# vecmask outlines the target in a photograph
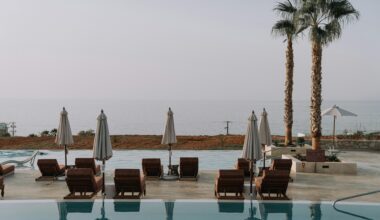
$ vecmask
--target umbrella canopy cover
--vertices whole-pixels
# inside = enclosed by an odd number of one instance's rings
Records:
[[[332,106],[334,107],[329,108],[322,112],[322,116],[324,116],[328,115],[337,117],[348,116],[357,116],[357,115],[353,113],[348,111],[341,108],[336,105]]]
[[[56,137],[55,139],[55,143],[59,145],[70,145],[74,143],[70,125],[68,118],[68,114],[64,107],[62,111],[60,114],[60,119]]]
[[[269,124],[268,119],[268,115],[265,109],[264,109],[260,120],[259,129],[260,141],[262,145],[266,145],[268,146],[272,145],[272,139]]]
[[[260,160],[262,157],[261,145],[260,144],[258,128],[257,123],[257,119],[253,111],[248,120],[248,124],[247,131],[245,137],[242,154],[242,157],[249,160]]]
[[[167,119],[164,132],[162,139],[161,144],[172,144],[177,143],[177,142],[174,125],[174,120],[173,113],[170,107],[169,110],[167,114]]]
[[[94,140],[93,149],[93,157],[98,160],[107,160],[112,157],[113,153],[112,152],[112,146],[107,122],[107,118],[103,111],[104,110],[101,110],[101,114],[98,116],[97,121],[97,126]]]

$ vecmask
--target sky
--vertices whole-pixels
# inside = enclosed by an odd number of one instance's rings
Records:
[[[272,9],[277,1],[267,0],[164,0],[157,1],[139,0],[59,0],[55,1],[47,0],[0,0],[0,76],[1,88],[0,99],[122,99],[145,100],[206,100],[210,99],[223,100],[282,100],[284,95],[285,63],[285,44],[282,38],[274,38],[270,32],[275,21],[279,19]],[[328,100],[379,100],[380,88],[379,42],[380,0],[351,0],[352,4],[361,12],[360,20],[344,27],[342,38],[325,48],[323,54],[323,99]],[[296,41],[294,47],[295,53],[294,100],[308,100],[310,96],[311,53],[309,40],[306,35]]]

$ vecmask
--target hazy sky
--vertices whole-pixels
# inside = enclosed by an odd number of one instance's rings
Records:
[[[0,0],[0,76],[2,90],[0,98],[49,98],[154,99],[227,99],[283,100],[284,80],[285,44],[279,39],[273,38],[270,34],[271,27],[278,18],[271,10],[277,1],[265,0],[164,0],[157,1],[137,0],[32,0]],[[342,38],[324,50],[323,65],[323,99],[366,100],[379,100],[380,88],[380,59],[379,55],[380,19],[380,0],[352,0],[353,5],[362,13],[359,21],[345,27]],[[308,100],[310,95],[310,84],[311,54],[309,41],[306,36],[295,43],[295,80],[294,97],[298,100]]]

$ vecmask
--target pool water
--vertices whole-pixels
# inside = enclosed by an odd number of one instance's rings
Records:
[[[167,201],[157,200],[127,201],[100,200],[80,202],[78,201],[68,201],[70,202],[47,200],[41,200],[37,201],[0,201],[1,219],[24,220],[28,220],[77,219],[82,220],[93,219],[129,219],[144,220],[154,219],[161,220],[207,220],[235,220],[239,220],[248,219],[253,220],[288,219],[303,220],[307,219],[318,220],[332,219],[335,220],[342,219],[346,220],[357,219],[380,219],[380,204],[365,204],[343,203],[336,205],[341,211],[335,210],[330,202],[324,202],[320,203],[312,202],[268,202],[256,201],[220,202],[213,200],[202,200],[198,201],[190,200],[183,200]]]
[[[208,170],[229,169],[233,168],[237,160],[237,158],[241,156],[241,150],[174,150],[172,154],[172,164],[178,164],[180,157],[199,157],[199,170]],[[110,171],[119,168],[141,168],[141,162],[142,158],[160,158],[165,168],[168,163],[168,159],[169,155],[167,150],[113,150],[113,157],[106,162],[106,170]],[[31,155],[32,155],[33,151],[18,150],[16,151],[0,151],[0,162],[12,159],[22,160]],[[42,150],[42,155],[38,155],[35,162],[35,168],[38,159],[43,158],[53,158],[57,159],[59,163],[64,164],[64,155],[63,151],[56,151]],[[70,150],[68,156],[68,164],[74,164],[75,158],[80,157],[92,157],[92,150]],[[268,159],[266,162],[267,165],[272,162]],[[260,162],[258,166],[262,166]]]

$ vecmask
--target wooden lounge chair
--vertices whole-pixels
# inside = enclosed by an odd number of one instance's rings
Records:
[[[95,160],[94,158],[76,158],[75,161],[75,168],[91,168],[93,171],[94,175],[99,175],[101,174],[101,170],[100,165],[96,165]]]
[[[287,189],[289,181],[289,175],[287,171],[281,170],[264,170],[263,172],[263,176],[261,177],[256,177],[255,180],[256,189],[255,193],[260,195],[261,199],[265,200],[266,199],[284,199],[288,200],[289,199],[286,194]],[[271,197],[272,194],[276,195],[274,196],[276,197]],[[268,196],[264,196],[264,194],[267,194]]]
[[[0,165],[0,176],[5,176],[10,175],[14,173],[15,167],[14,165]]]
[[[235,170],[219,170],[215,182],[215,189],[214,193],[217,198],[220,199],[244,199],[243,193],[244,189],[244,174],[243,170],[239,170],[233,169]],[[232,193],[232,196],[231,194],[227,193]]]
[[[199,159],[196,157],[181,157],[180,160],[180,174],[179,176],[180,180],[187,179],[192,180],[196,180],[198,179],[198,175]]]
[[[236,165],[235,164],[236,169],[243,170],[244,172],[244,176],[246,177],[250,177],[250,164],[248,160],[244,158],[238,158]]]
[[[65,172],[65,166],[63,165],[59,165],[56,159],[39,159],[37,162],[37,164],[42,175],[41,177],[36,178],[36,181],[50,180],[54,180],[58,178],[56,177],[63,176],[64,176]]]
[[[115,172],[114,183],[115,181],[115,194],[114,199],[136,199],[141,198],[141,196],[146,194],[146,187],[144,175],[141,175],[140,170],[138,169],[116,169]],[[131,195],[125,195],[125,193],[131,193]]]
[[[274,159],[274,160],[271,165],[270,170],[283,170],[288,172],[288,175],[290,175],[290,173],[292,165],[292,160],[290,159]]]
[[[0,183],[1,197],[4,197],[4,187],[5,189],[4,185],[3,178],[4,177],[0,176]]]
[[[88,168],[74,168],[67,171],[67,175],[66,182],[69,189],[70,193],[63,198],[66,199],[89,199],[96,195],[99,191],[103,189],[103,176],[95,176],[92,169]],[[89,195],[86,193],[90,193]]]
[[[158,179],[162,177],[163,173],[163,167],[159,158],[143,158],[142,161],[142,167],[144,176],[148,178],[146,179],[153,178]]]

